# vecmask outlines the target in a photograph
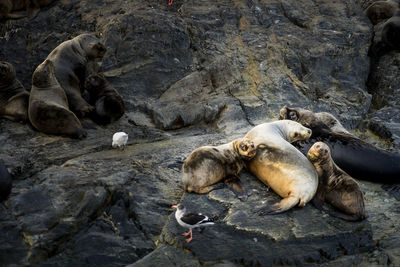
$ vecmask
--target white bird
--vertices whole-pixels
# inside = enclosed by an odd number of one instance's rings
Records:
[[[117,147],[121,149],[125,148],[126,143],[127,145],[128,138],[128,134],[127,134],[124,132],[117,132],[113,135],[112,146],[114,148],[116,148]]]
[[[183,235],[186,236],[190,235],[190,237],[185,241],[189,243],[192,239],[192,230],[193,228],[206,226],[215,224],[213,219],[207,216],[200,213],[187,212],[185,207],[181,204],[177,204],[179,205],[173,205],[172,208],[176,208],[175,217],[177,221],[182,227],[188,228],[191,230],[188,232],[184,232]]]

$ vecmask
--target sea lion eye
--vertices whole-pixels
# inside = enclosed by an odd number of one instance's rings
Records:
[[[298,137],[298,133],[296,133],[298,132],[294,133],[294,137]]]
[[[248,147],[247,145],[241,145],[240,148],[241,150],[246,151],[247,151]]]
[[[296,121],[297,119],[297,115],[295,111],[290,111],[289,114],[289,119],[292,120]]]

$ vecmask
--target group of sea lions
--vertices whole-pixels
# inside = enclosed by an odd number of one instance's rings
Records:
[[[81,34],[70,40],[64,42],[57,46],[35,70],[32,76],[32,87],[30,93],[24,89],[21,83],[17,80],[14,67],[9,62],[0,62],[0,116],[16,121],[28,121],[39,131],[47,134],[64,135],[74,138],[84,138],[87,134],[83,128],[80,118],[89,117],[98,124],[108,124],[117,120],[123,115],[125,108],[123,99],[113,87],[108,83],[103,74],[97,72],[99,68],[95,60],[103,57],[106,52],[106,48],[94,34]]]
[[[87,116],[95,122],[102,125],[111,123],[119,119],[125,113],[125,107],[123,99],[113,87],[108,83],[103,74],[98,72],[99,68],[95,60],[103,57],[106,52],[106,48],[94,34],[81,34],[70,40],[64,42],[57,46],[35,70],[32,76],[32,86],[30,92],[26,91],[17,78],[15,69],[11,63],[0,61],[0,117],[14,121],[29,122],[39,131],[47,134],[62,135],[80,139],[86,137],[87,133],[83,128],[81,120]],[[8,196],[11,186],[11,178],[4,164],[0,161],[0,200]]]
[[[389,51],[394,50],[400,50],[400,6],[398,2],[391,0],[386,1],[377,1],[368,6],[365,13],[370,20],[374,27],[375,38],[378,42],[371,47],[370,54],[380,56]]]
[[[184,189],[190,192],[205,193],[224,186],[223,182],[232,184],[232,177],[236,178],[233,183],[235,186],[234,191],[243,201],[245,192],[238,180],[237,175],[243,167],[272,189],[283,198],[280,202],[263,208],[259,211],[259,215],[283,213],[296,205],[302,207],[311,200],[316,208],[324,210],[333,216],[350,221],[364,220],[367,216],[364,203],[364,196],[358,183],[354,178],[376,182],[390,184],[395,187],[392,192],[397,199],[400,193],[399,187],[395,184],[400,183],[400,155],[383,150],[365,142],[348,132],[334,116],[326,112],[315,113],[301,108],[290,108],[285,106],[280,109],[280,120],[258,125],[252,129],[242,138],[229,143],[218,146],[206,146],[195,149],[184,162],[182,169],[182,178]],[[325,202],[333,206],[335,210],[326,210],[322,207]]]

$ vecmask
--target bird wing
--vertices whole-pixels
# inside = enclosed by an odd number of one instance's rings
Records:
[[[209,219],[208,216],[207,216],[200,214],[189,212],[190,213],[185,213],[181,218],[182,221],[187,224],[190,225],[202,224],[203,223],[209,222],[213,221]]]

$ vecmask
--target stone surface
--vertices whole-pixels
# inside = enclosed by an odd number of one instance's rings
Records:
[[[239,176],[250,195],[246,202],[241,202],[227,188],[200,195],[184,193],[181,182],[181,164],[194,148],[205,145],[220,145],[242,136],[256,124],[277,119],[279,110],[284,104],[334,113],[350,131],[362,138],[387,149],[399,152],[400,139],[398,53],[368,56],[370,45],[374,43],[374,29],[362,11],[370,1],[356,1],[266,0],[176,1],[170,6],[166,0],[111,1],[59,0],[42,9],[35,19],[6,20],[0,21],[0,59],[14,63],[19,81],[29,90],[33,71],[58,44],[83,32],[95,32],[107,46],[108,51],[101,63],[107,79],[123,97],[127,111],[119,121],[106,126],[94,126],[83,141],[38,133],[29,125],[0,120],[0,156],[14,178],[11,196],[0,205],[0,265],[77,266],[81,265],[98,266],[224,266],[285,264],[290,265],[361,265],[400,266],[399,204],[378,185],[360,181],[366,200],[367,220],[355,223],[344,222],[314,209],[310,204],[276,216],[257,216],[257,209],[281,199],[245,170]],[[192,242],[187,244],[181,234],[185,230],[176,223],[171,205],[179,202],[217,218],[216,223],[201,233],[194,231]],[[122,130],[130,135],[125,150],[111,149],[112,134]]]

